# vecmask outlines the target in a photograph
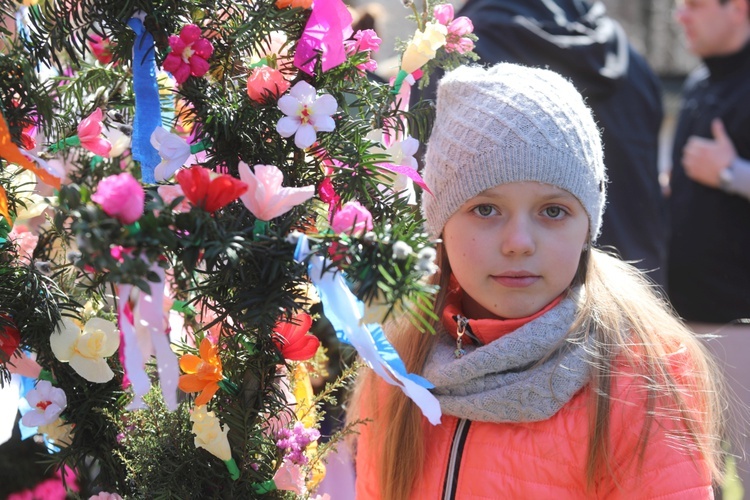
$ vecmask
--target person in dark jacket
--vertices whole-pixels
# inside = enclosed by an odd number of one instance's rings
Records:
[[[550,69],[569,78],[586,99],[602,132],[605,158],[609,179],[609,200],[598,245],[615,247],[621,256],[649,274],[652,279],[664,287],[666,281],[667,231],[667,209],[658,180],[658,136],[662,118],[661,90],[658,80],[644,59],[630,45],[621,26],[607,15],[602,4],[576,0],[469,0],[456,16],[466,16],[474,23],[474,32],[478,37],[475,48],[482,64],[509,62]]]

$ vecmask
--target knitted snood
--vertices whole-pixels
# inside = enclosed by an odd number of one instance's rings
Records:
[[[455,358],[455,340],[442,330],[437,331],[440,338],[425,364],[423,375],[436,386],[432,391],[439,401],[444,414],[477,421],[494,422],[528,422],[544,420],[558,412],[590,379],[589,365],[584,347],[578,343],[569,342],[565,338],[575,318],[580,293],[573,292],[556,307],[514,331],[484,346],[465,346],[467,353],[461,358]]]

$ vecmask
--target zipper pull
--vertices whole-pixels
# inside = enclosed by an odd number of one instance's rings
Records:
[[[469,320],[465,317],[458,315],[457,318],[457,331],[456,348],[454,352],[455,359],[458,359],[464,356],[466,352],[463,348],[463,336],[466,332],[467,325]]]

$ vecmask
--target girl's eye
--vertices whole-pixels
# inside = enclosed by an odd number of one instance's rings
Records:
[[[566,213],[562,207],[558,206],[551,206],[544,209],[544,214],[548,217],[554,219],[558,219],[565,215]]]
[[[473,209],[474,212],[481,217],[488,217],[494,214],[495,210],[494,206],[488,205],[479,205]]]

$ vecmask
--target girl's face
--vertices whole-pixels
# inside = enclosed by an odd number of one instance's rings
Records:
[[[558,296],[570,285],[576,273],[583,249],[588,240],[588,215],[578,200],[570,193],[554,186],[535,182],[517,182],[495,186],[467,201],[447,222],[443,231],[443,240],[452,271],[463,290],[463,313],[470,318],[519,318],[535,314]]]

